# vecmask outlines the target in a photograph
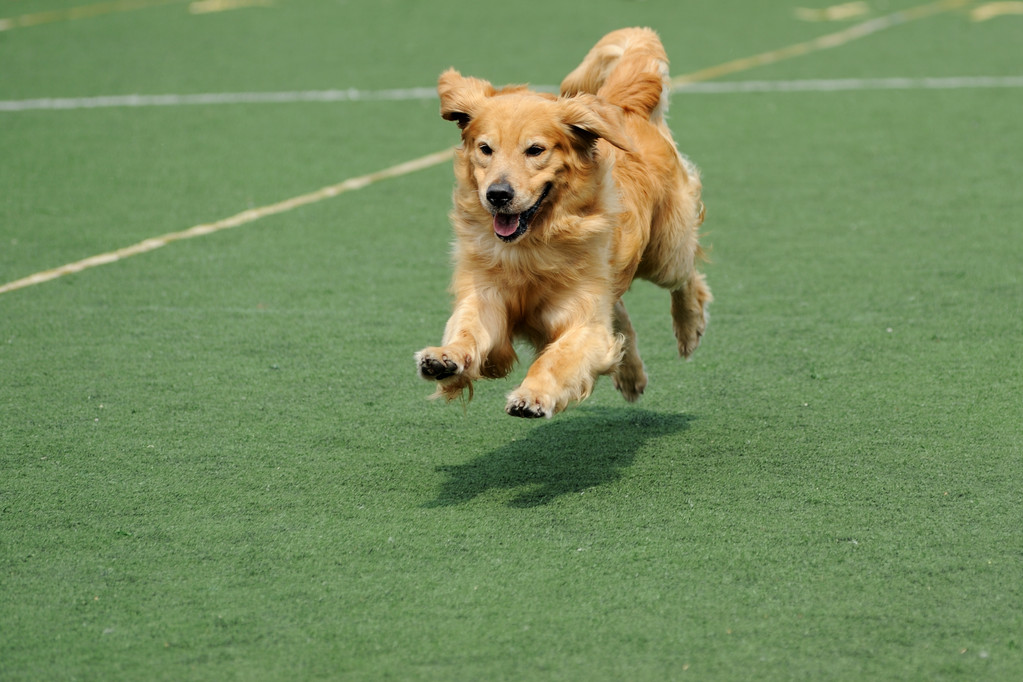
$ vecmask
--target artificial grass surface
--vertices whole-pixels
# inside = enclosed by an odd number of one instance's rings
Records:
[[[447,313],[450,168],[441,166],[217,234],[0,297],[0,679],[826,679],[1015,680],[1023,673],[1021,483],[1023,244],[1016,233],[1019,90],[676,95],[671,120],[681,146],[704,169],[714,302],[709,332],[692,363],[675,359],[665,292],[638,283],[627,299],[652,383],[639,406],[627,406],[604,380],[587,403],[542,424],[504,417],[503,396],[516,380],[483,384],[468,408],[427,402],[429,386],[415,378],[411,352],[438,339]],[[441,148],[457,136],[429,102],[359,103],[0,113],[0,281],[292,196]],[[394,2],[407,21],[390,22],[369,8],[295,2],[190,20],[170,7],[0,34],[0,66],[39,59],[37,75],[61,70],[47,55],[58,42],[99,85],[32,77],[26,67],[0,82],[0,98],[153,92],[425,85],[448,64],[495,79],[555,82],[607,27],[649,23],[662,31],[677,73],[773,47],[834,29],[797,23],[775,6],[718,15],[699,3],[596,3],[592,19],[575,16],[572,37],[518,53],[426,38],[426,20],[476,25],[475,15]],[[753,73],[751,78],[1004,74],[1011,17],[979,25],[950,14]],[[116,39],[129,29],[166,41],[195,39],[231,69],[202,71],[184,49],[172,59],[142,42],[123,69],[88,37]],[[242,52],[244,31],[278,36],[268,70]],[[384,60],[388,39],[405,51],[416,38],[422,60]],[[331,41],[335,31],[353,33],[353,11],[367,40]],[[498,36],[520,45],[517,15]],[[316,54],[326,54],[321,70],[298,69]],[[929,40],[948,46],[923,64]]]

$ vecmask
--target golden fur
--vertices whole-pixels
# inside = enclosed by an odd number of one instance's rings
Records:
[[[626,401],[637,401],[647,383],[634,332],[621,298],[638,276],[670,290],[672,317],[680,354],[687,358],[696,348],[705,329],[711,293],[695,265],[702,254],[696,232],[703,218],[700,179],[694,166],[678,152],[664,119],[668,100],[667,57],[656,34],[648,29],[624,29],[607,34],[563,82],[560,97],[517,86],[500,88],[450,69],[439,77],[441,117],[457,122],[463,133],[454,164],[456,180],[451,217],[455,233],[454,307],[440,347],[427,347],[415,355],[420,377],[438,382],[436,394],[452,400],[480,378],[506,377],[516,361],[513,338],[530,340],[538,354],[521,385],[509,394],[505,411],[517,417],[549,417],[589,395],[598,375],[610,374]]]

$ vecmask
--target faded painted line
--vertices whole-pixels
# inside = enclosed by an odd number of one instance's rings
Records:
[[[157,107],[268,103],[337,102],[430,100],[438,97],[433,87],[374,91],[354,90],[339,90],[263,93],[225,93],[190,95],[135,95],[75,98],[55,98],[0,101],[0,112],[110,108]],[[754,92],[823,92],[884,89],[888,90],[1010,88],[1021,88],[1021,76],[965,76],[957,77],[818,79],[771,81],[764,80],[702,83],[684,82],[672,86],[672,94],[708,94]],[[551,85],[547,90],[555,90]]]
[[[873,19],[857,24],[838,32],[824,35],[812,40],[729,62],[673,78],[671,82],[674,88],[687,83],[709,80],[823,50],[838,47],[893,27],[899,25],[963,7],[969,4],[974,0],[941,0],[936,2],[918,6]]]
[[[269,7],[273,6],[274,0],[198,0],[190,4],[188,10],[192,14],[204,14],[221,12],[254,7]]]
[[[75,20],[116,13],[145,9],[172,4],[183,4],[184,0],[113,0],[108,2],[103,2],[57,10],[45,11],[7,18],[0,18],[0,31],[29,27],[58,22]]]
[[[1023,76],[987,77],[971,77],[879,78],[855,79],[813,79],[786,81],[744,81],[730,82],[684,83],[673,87],[672,94],[721,94],[763,92],[832,92],[878,90],[944,90],[998,88],[1023,88]]]
[[[829,7],[822,9],[797,7],[793,11],[794,15],[800,20],[812,22],[837,21],[849,20],[869,14],[871,10],[868,2],[855,1]]]
[[[260,219],[288,211],[351,191],[360,189],[380,181],[405,175],[437,165],[452,158],[454,149],[449,148],[377,172],[349,179],[337,184],[325,187],[319,190],[270,205],[245,211],[213,223],[197,225],[186,230],[144,240],[136,244],[35,274],[0,286],[0,294],[49,281],[91,268],[111,263],[160,248],[174,242],[190,239],[251,223]]]
[[[992,2],[977,7],[972,10],[970,16],[972,21],[977,22],[985,21],[997,17],[1009,15],[1023,15],[1023,2]]]

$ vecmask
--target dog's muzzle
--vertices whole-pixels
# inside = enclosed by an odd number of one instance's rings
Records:
[[[508,183],[496,183],[488,188],[486,194],[488,202],[494,207],[493,229],[498,238],[505,242],[510,243],[522,236],[528,229],[532,219],[549,193],[552,187],[552,183],[547,183],[537,201],[525,211],[518,213],[500,213],[500,208],[511,202],[514,197],[514,191]]]

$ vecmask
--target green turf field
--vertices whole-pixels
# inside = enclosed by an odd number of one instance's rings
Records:
[[[549,421],[515,420],[503,414],[504,396],[519,378],[480,384],[468,407],[431,402],[411,360],[416,349],[439,342],[448,311],[450,163],[444,163],[73,274],[0,292],[0,680],[11,680],[964,680],[1023,680],[1023,203],[1020,190],[1023,16],[1017,3],[880,1],[843,5],[847,18],[811,22],[795,8],[825,10],[829,2],[622,0],[490,2],[326,1],[0,0],[0,197],[0,287],[61,266],[296,197],[445,149],[457,141],[457,129],[438,117],[436,100],[416,94],[448,66],[498,82],[557,83],[605,31],[644,24],[659,30],[678,76],[703,72],[696,89],[673,96],[671,123],[680,145],[703,170],[713,303],[709,331],[691,363],[676,358],[666,293],[642,282],[626,297],[651,382],[639,405],[626,405],[605,378],[588,401]],[[335,91],[332,101],[198,103],[188,96]],[[173,94],[162,102],[95,99]],[[767,54],[761,65],[734,60]]]

